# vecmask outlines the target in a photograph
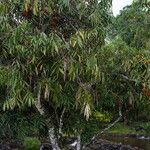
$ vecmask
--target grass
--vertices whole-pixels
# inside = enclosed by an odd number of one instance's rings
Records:
[[[116,125],[108,130],[107,133],[118,134],[138,134],[145,135],[146,134],[143,130],[137,131],[136,131],[134,127],[132,127],[125,125],[122,123],[117,123]]]

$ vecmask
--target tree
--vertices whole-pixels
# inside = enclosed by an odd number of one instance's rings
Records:
[[[150,48],[149,41],[149,36],[150,32],[149,27],[149,2],[147,1],[135,1],[132,5],[128,6],[126,6],[116,18],[113,18],[113,25],[111,26],[110,33],[110,38],[112,39],[116,38],[117,39],[115,43],[114,47],[120,51],[123,50],[122,53],[116,52],[112,52],[119,56],[121,54],[120,61],[117,59],[116,67],[113,65],[114,68],[119,68],[115,71],[115,75],[118,71],[123,75],[121,78],[123,77],[126,84],[124,83],[120,83],[124,85],[121,86],[124,92],[125,93],[120,95],[124,95],[125,103],[123,104],[127,109],[128,113],[132,111],[133,116],[134,120],[136,115],[137,117],[139,113],[139,111],[143,110],[143,106],[145,106],[145,110],[148,109],[149,111],[149,105],[144,105],[148,103],[150,102],[146,100],[150,99],[149,98],[148,94],[150,90],[149,83],[149,57],[150,59],[149,52],[149,46]],[[129,106],[129,101],[134,101],[134,107]],[[115,83],[115,85],[117,81],[117,86],[120,79],[117,78]],[[125,70],[122,68],[125,64],[126,68]],[[118,86],[117,91],[118,89],[120,90],[116,93],[121,92],[121,91]],[[117,65],[120,64],[120,63],[122,60],[122,65]],[[131,95],[129,99],[127,95]],[[111,59],[113,55],[111,54]],[[110,46],[113,43],[111,42]],[[118,66],[122,66],[121,68]],[[128,66],[128,70],[126,67]],[[134,93],[133,95],[130,93]],[[128,110],[130,107],[130,111]],[[120,39],[122,40],[117,40]],[[112,45],[111,48],[112,50]]]
[[[27,0],[23,1],[19,0],[13,1],[9,0],[0,2],[1,15],[0,22],[1,67],[0,68],[0,83],[5,89],[6,94],[5,95],[3,108],[4,110],[13,109],[21,109],[27,106],[35,106],[38,112],[45,117],[47,125],[49,129],[49,138],[54,150],[59,150],[60,146],[58,140],[61,135],[62,131],[63,120],[64,114],[73,113],[79,113],[81,109],[86,119],[88,119],[94,106],[94,91],[93,86],[101,79],[97,52],[98,52],[105,43],[105,31],[110,19],[108,13],[111,6],[111,0],[104,0],[100,1],[94,0],[81,1],[67,0],[60,1],[60,0],[47,1],[35,0]]]
[[[107,57],[107,61],[103,60],[105,59],[100,60],[103,62],[103,67],[105,63],[105,69],[104,73],[105,80],[103,88],[103,90],[105,86],[107,92],[109,96],[108,103],[112,105],[111,106],[111,108],[116,107],[120,107],[124,116],[129,115],[130,111],[133,116],[131,115],[129,116],[135,119],[137,111],[140,107],[140,103],[143,102],[149,104],[149,96],[142,91],[146,89],[147,93],[148,93],[149,89],[149,62],[148,64],[149,56],[145,51],[144,49],[139,49],[133,48],[127,45],[122,39],[118,38],[115,38],[109,45],[105,46],[104,51],[100,53],[102,54],[101,58],[105,58]],[[148,108],[149,111],[149,105],[147,105],[147,108],[145,106],[145,111]],[[110,99],[114,99],[115,103],[113,101],[110,103]],[[137,113],[142,113],[140,108],[140,110],[141,111]],[[144,89],[143,84],[146,88]],[[106,99],[105,102],[106,103]]]
[[[149,4],[148,2],[136,1],[138,2],[133,2],[133,4],[129,6],[127,6],[122,10],[120,15],[117,16],[114,20],[114,27],[116,30],[116,34],[121,36],[124,41],[129,45],[133,47],[140,48],[144,48],[149,47],[149,32],[150,34],[149,25]]]

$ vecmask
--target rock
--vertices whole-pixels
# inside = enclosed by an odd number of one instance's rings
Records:
[[[52,148],[51,144],[47,143],[43,143],[40,148],[40,150],[52,150]]]
[[[6,145],[0,144],[0,150],[11,150],[11,149],[9,145]]]

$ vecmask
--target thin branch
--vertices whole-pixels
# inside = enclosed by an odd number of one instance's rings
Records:
[[[66,108],[63,108],[60,118],[59,123],[59,134],[62,135],[62,131],[63,123],[63,118]]]
[[[90,142],[92,142],[93,141],[103,133],[112,127],[118,122],[122,119],[122,115],[121,108],[119,108],[119,116],[114,122],[109,125],[107,125],[109,126],[105,128],[99,133],[92,138]],[[83,147],[83,150],[88,144],[90,143],[86,143]]]
[[[119,74],[122,78],[128,80],[129,81],[136,82],[136,81],[123,74]]]
[[[41,115],[44,115],[45,113],[44,109],[41,103],[41,93],[39,91],[38,95],[36,103],[35,101],[35,106]]]
[[[119,117],[112,123],[107,127],[100,132],[101,135],[103,133],[112,127],[118,122],[122,119],[122,113],[120,108],[119,111]]]

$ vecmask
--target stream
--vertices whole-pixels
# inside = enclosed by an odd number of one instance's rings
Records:
[[[111,135],[103,134],[102,136],[102,140],[103,139],[114,142],[119,143],[121,143],[125,145],[129,145],[133,147],[137,147],[145,150],[150,150],[150,138],[147,138],[143,136],[135,137],[137,136],[133,137],[135,136],[127,136]]]

